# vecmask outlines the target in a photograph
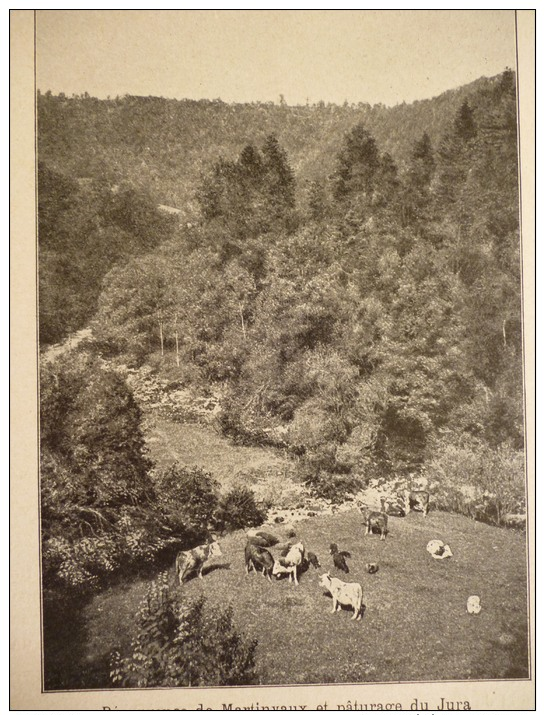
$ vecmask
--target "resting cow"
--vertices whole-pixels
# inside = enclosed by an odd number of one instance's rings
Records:
[[[279,539],[275,536],[267,532],[257,529],[249,529],[246,533],[248,540],[258,546],[269,547],[274,546],[279,543]]]
[[[221,556],[222,553],[219,545],[216,541],[212,541],[204,545],[202,545],[188,551],[183,551],[179,552],[176,558],[176,574],[181,586],[187,575],[193,571],[197,571],[198,577],[202,579],[202,572],[205,562],[212,557]]]
[[[320,583],[331,595],[333,600],[333,607],[331,612],[334,613],[338,610],[341,610],[341,605],[346,605],[352,607],[354,611],[354,615],[352,616],[352,620],[361,620],[362,614],[362,585],[356,582],[346,583],[337,578],[332,578],[328,573],[321,576]]]

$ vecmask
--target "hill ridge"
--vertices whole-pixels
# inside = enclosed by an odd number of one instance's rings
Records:
[[[207,100],[175,99],[126,95],[112,99],[97,99],[87,95],[68,97],[47,93],[38,95],[39,159],[58,171],[76,177],[84,176],[116,183],[127,182],[137,188],[151,191],[158,203],[180,207],[191,216],[197,211],[193,192],[200,179],[220,157],[234,159],[245,144],[261,144],[267,135],[275,134],[286,152],[297,177],[300,195],[309,181],[324,178],[333,170],[335,158],[344,135],[358,122],[363,122],[375,138],[380,149],[389,152],[401,167],[407,159],[415,142],[425,130],[436,147],[463,101],[478,104],[481,95],[501,81],[501,74],[490,78],[483,77],[463,86],[449,89],[435,97],[389,106],[362,102],[349,105],[321,102],[311,105],[282,105],[271,103],[228,103],[218,99]]]

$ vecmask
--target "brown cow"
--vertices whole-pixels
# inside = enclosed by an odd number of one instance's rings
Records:
[[[260,567],[264,576],[266,576],[270,582],[274,564],[274,560],[270,552],[265,548],[255,544],[254,544],[250,538],[246,543],[244,556],[246,573],[249,574],[252,569],[257,572],[257,568]]]
[[[202,572],[205,562],[209,559],[216,556],[221,556],[222,553],[219,544],[213,540],[204,545],[198,546],[188,551],[183,551],[179,552],[176,558],[176,574],[181,586],[187,575],[196,570],[198,577],[202,579]]]

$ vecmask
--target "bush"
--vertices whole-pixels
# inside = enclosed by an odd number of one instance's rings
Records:
[[[266,515],[266,510],[259,506],[256,502],[254,493],[250,488],[243,486],[236,486],[221,498],[219,503],[216,515],[216,522],[220,528],[228,530],[234,530],[247,527],[258,526],[264,522]]]
[[[96,588],[104,577],[139,562],[149,562],[160,551],[173,545],[171,535],[160,534],[160,516],[157,512],[153,484],[149,476],[150,463],[141,429],[141,413],[130,389],[120,376],[105,368],[102,362],[81,352],[64,357],[43,367],[41,372],[40,461],[42,562],[43,586],[49,597],[56,598],[84,593]]]
[[[201,597],[192,602],[178,603],[170,593],[167,574],[163,573],[149,588],[137,614],[138,631],[131,643],[129,655],[122,657],[118,651],[112,655],[110,673],[113,685],[117,687],[158,687],[250,685],[257,682],[255,659],[256,641],[246,641],[234,626],[231,608],[212,612],[206,606],[206,599]]]
[[[434,456],[428,461],[426,470],[431,480],[435,483],[434,500],[437,507],[443,510],[457,512],[492,523],[500,523],[502,514],[524,514],[526,506],[525,485],[524,454],[505,445],[493,449],[476,439],[470,444],[439,443]]]
[[[141,427],[141,412],[131,390],[122,377],[104,366],[102,362],[83,353],[65,357],[42,368],[40,386],[40,445],[42,453],[48,451],[53,460],[63,465],[68,476],[58,494],[60,502],[57,506],[61,519],[67,497],[64,487],[68,488],[71,503],[99,509],[147,502],[152,496],[153,488],[148,474],[151,467]]]
[[[334,503],[340,504],[345,500],[348,495],[356,493],[362,489],[363,485],[362,480],[353,475],[347,474],[335,474],[306,467],[303,467],[302,474],[304,483],[309,487],[313,495],[317,497],[326,499]]]
[[[158,481],[156,488],[159,507],[165,523],[173,533],[182,537],[199,538],[207,534],[213,524],[218,505],[219,484],[211,475],[198,467],[188,468],[175,463],[164,470]]]
[[[146,510],[136,507],[124,507],[114,512],[78,509],[69,516],[68,524],[78,518],[81,531],[77,539],[69,529],[64,533],[59,529],[49,533],[43,541],[42,556],[42,568],[44,585],[50,597],[83,595],[100,587],[108,576],[122,572],[126,574],[136,566],[151,565],[161,553],[165,555],[179,547],[179,539],[169,534],[165,534],[160,515],[151,504]]]

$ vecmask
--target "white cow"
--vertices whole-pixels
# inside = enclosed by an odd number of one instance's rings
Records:
[[[331,612],[334,613],[338,610],[341,610],[341,605],[346,605],[351,606],[354,610],[354,614],[351,620],[361,620],[362,614],[362,585],[356,582],[346,583],[337,578],[331,578],[329,572],[321,576],[320,583],[331,594],[333,601],[333,608]]]
[[[298,568],[302,565],[305,554],[305,549],[302,542],[297,543],[292,545],[284,556],[279,557],[275,562],[273,567],[272,574],[278,578],[283,574],[288,574],[290,582],[292,579],[297,586],[298,584]]]

